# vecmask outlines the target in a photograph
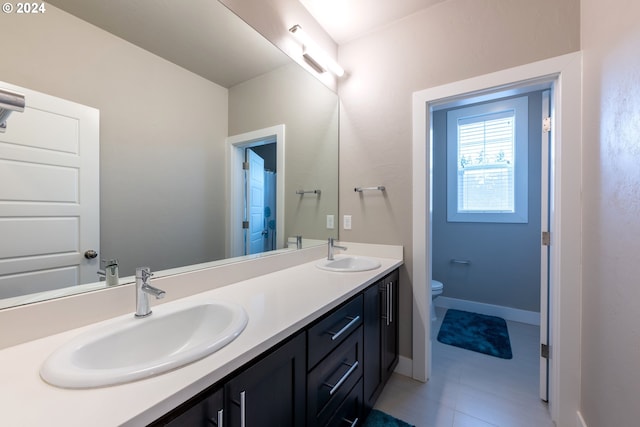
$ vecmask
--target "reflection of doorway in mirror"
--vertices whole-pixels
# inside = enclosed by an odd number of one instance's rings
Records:
[[[245,149],[245,160],[243,168],[245,172],[244,211],[245,254],[246,255],[264,252],[267,235],[265,220],[265,176],[264,159],[250,148]]]
[[[227,138],[230,176],[229,194],[230,206],[228,228],[228,256],[239,256],[266,252],[284,247],[283,239],[284,219],[284,124]]]
[[[248,228],[244,228],[245,236],[245,255],[260,253],[275,249],[276,218],[278,214],[276,204],[277,195],[276,182],[277,172],[276,143],[268,143],[263,145],[245,149],[245,161],[244,220]]]
[[[0,233],[2,240],[0,247],[0,299],[24,296],[90,282],[98,282],[99,243],[99,110],[24,88],[0,82],[0,86],[24,94],[27,101],[25,112],[12,115],[6,133],[0,134],[0,213]]]

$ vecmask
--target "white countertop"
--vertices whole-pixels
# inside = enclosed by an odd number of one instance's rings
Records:
[[[376,281],[403,263],[402,259],[378,258],[383,266],[375,270],[361,272],[339,273],[324,271],[316,268],[313,261],[187,297],[181,300],[224,300],[238,303],[244,307],[249,317],[249,323],[241,335],[228,345],[210,356],[173,371],[147,379],[117,386],[83,390],[60,389],[49,385],[39,378],[39,369],[45,359],[57,348],[79,334],[103,322],[68,331],[19,345],[0,350],[0,425],[13,426],[89,426],[146,425],[235,370]],[[161,311],[163,306],[156,306],[153,311]],[[56,319],[41,319],[42,322],[52,322]],[[1,325],[3,328],[20,326]]]

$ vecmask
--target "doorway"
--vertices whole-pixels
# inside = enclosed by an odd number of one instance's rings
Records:
[[[412,276],[413,282],[412,375],[415,380],[426,381],[430,374],[431,330],[427,286],[432,276],[431,253],[432,183],[431,112],[439,105],[472,96],[481,97],[500,91],[538,84],[551,84],[555,108],[551,115],[556,120],[551,132],[549,187],[550,229],[553,230],[549,260],[549,312],[550,330],[554,332],[550,338],[549,400],[551,416],[557,425],[569,425],[574,422],[579,405],[580,371],[580,303],[580,295],[581,205],[580,198],[581,176],[580,142],[581,132],[581,53],[574,53],[414,93],[413,100],[413,255]]]
[[[227,231],[228,235],[227,257],[234,257],[263,252],[284,247],[284,237],[285,197],[284,193],[285,165],[284,157],[285,149],[285,125],[279,125],[233,136],[227,138],[227,155],[230,174],[228,187],[229,213]],[[275,174],[265,173],[265,169],[278,170]],[[265,186],[265,181],[275,181],[275,185]],[[253,163],[253,168],[245,169],[245,165]],[[265,194],[266,187],[273,190]]]
[[[527,85],[485,96],[479,101],[474,97],[456,99],[452,105],[444,103],[433,108],[431,119],[433,130],[431,148],[433,158],[432,181],[431,252],[432,278],[445,284],[445,295],[436,300],[436,306],[501,317],[509,321],[528,324],[527,337],[540,328],[540,343],[547,345],[547,317],[548,257],[547,246],[541,245],[541,235],[548,231],[548,171],[549,133],[543,129],[543,122],[550,114],[550,83]],[[547,402],[547,358],[540,357],[540,375],[521,377],[520,387],[530,393],[539,384],[539,397]],[[513,352],[518,361],[525,360],[530,365],[540,353],[540,346],[532,343]],[[515,324],[512,333],[524,329]],[[433,339],[439,331],[433,329]]]

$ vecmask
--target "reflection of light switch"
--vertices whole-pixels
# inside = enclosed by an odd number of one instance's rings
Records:
[[[343,228],[346,230],[350,230],[352,227],[352,219],[351,215],[344,215],[343,220]]]
[[[326,220],[326,228],[329,229],[334,229],[334,215],[327,215]]]

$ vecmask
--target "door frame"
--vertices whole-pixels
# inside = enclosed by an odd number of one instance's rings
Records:
[[[581,176],[582,172],[581,145],[581,82],[582,56],[580,52],[565,55],[413,93],[413,246],[412,280],[413,292],[412,338],[412,377],[423,382],[429,378],[431,367],[430,292],[426,285],[431,277],[431,134],[431,112],[434,106],[461,98],[480,95],[538,83],[551,83],[554,109],[552,115],[554,122],[551,133],[549,204],[551,237],[551,252],[549,267],[549,307],[551,355],[549,377],[549,402],[551,417],[558,425],[574,425],[579,407],[580,385],[581,246]]]
[[[285,194],[285,125],[281,124],[270,127],[232,136],[226,137],[226,149],[229,174],[227,189],[227,197],[229,209],[226,231],[227,236],[226,257],[234,257],[243,255],[244,241],[244,235],[242,227],[242,221],[244,206],[244,197],[243,193],[244,177],[242,166],[245,149],[276,142],[276,159],[277,165],[276,188],[276,248],[284,248]]]

